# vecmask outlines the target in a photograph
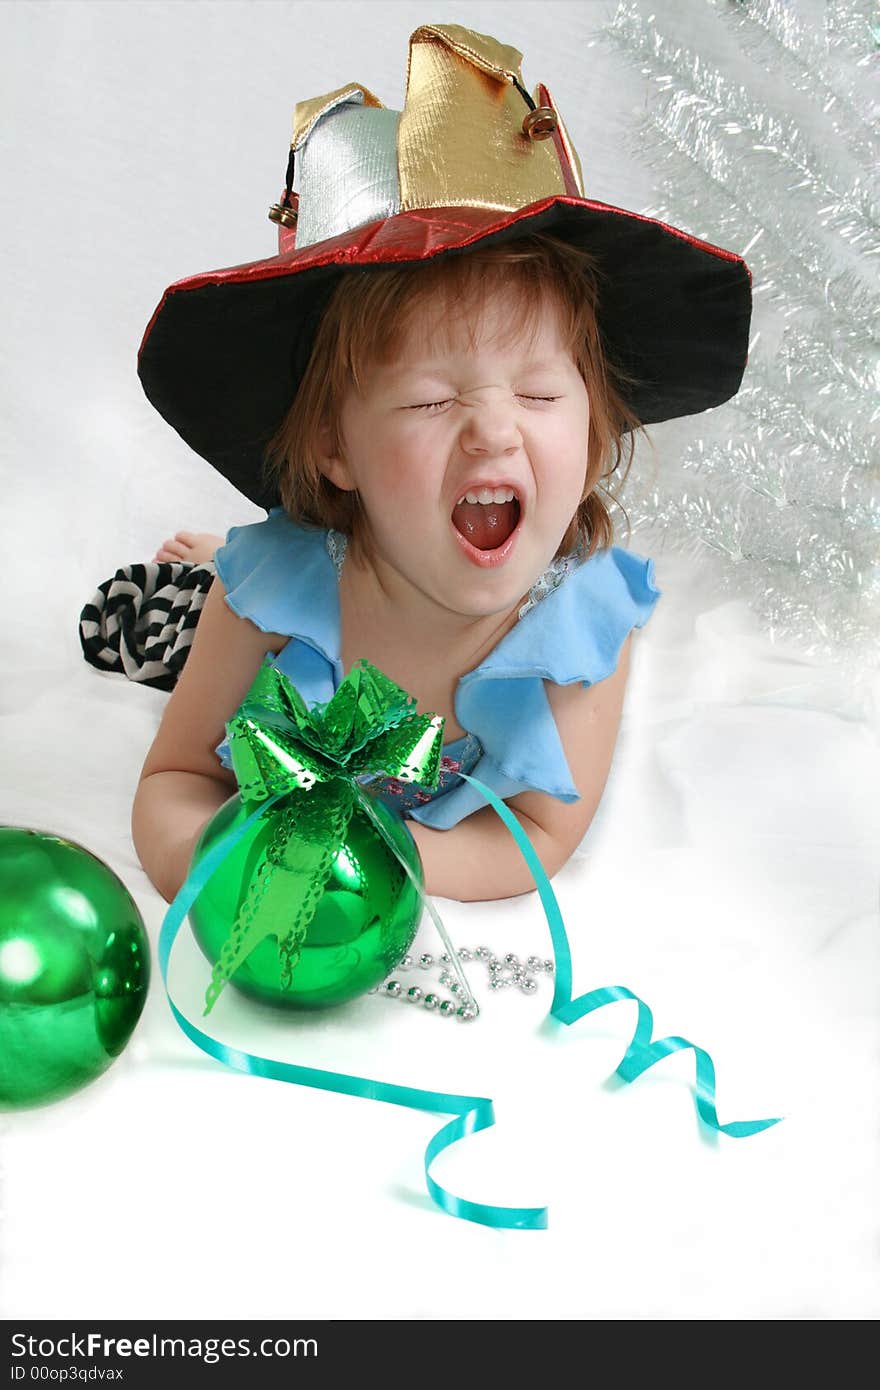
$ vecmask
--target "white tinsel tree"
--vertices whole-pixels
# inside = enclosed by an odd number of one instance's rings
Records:
[[[699,0],[702,25],[718,26],[724,58],[716,63],[681,40],[682,8],[627,1],[598,35],[640,71],[651,95],[632,135],[632,150],[656,171],[655,205],[641,210],[745,256],[753,275],[753,334],[744,384],[731,403],[684,424],[681,452],[654,471],[634,469],[620,496],[634,532],[649,526],[660,545],[707,560],[719,593],[746,598],[771,635],[826,658],[873,668],[880,658],[880,465],[878,461],[877,255],[878,249],[876,80],[880,34],[876,6],[855,0],[829,0],[818,23],[781,0]]]

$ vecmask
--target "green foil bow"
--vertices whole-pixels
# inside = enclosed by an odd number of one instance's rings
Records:
[[[205,1014],[209,1013],[226,983],[257,945],[276,931],[279,919],[290,925],[278,941],[282,988],[289,988],[305,936],[345,836],[358,796],[357,778],[384,775],[433,789],[438,785],[444,721],[440,716],[417,714],[415,699],[365,660],[350,670],[329,702],[309,710],[293,683],[274,667],[264,664],[227,729],[232,763],[243,802],[252,808],[281,793],[282,797],[269,813],[271,830],[253,867],[246,895],[215,966],[207,992]]]

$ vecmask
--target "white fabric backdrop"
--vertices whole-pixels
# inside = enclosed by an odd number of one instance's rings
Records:
[[[695,563],[668,554],[643,531],[632,548],[655,557],[663,599],[638,641],[621,737],[606,796],[582,849],[555,881],[574,947],[576,987],[625,983],[654,1008],[657,1034],[681,1033],[710,1050],[717,1065],[721,1121],[783,1114],[785,1123],[746,1141],[707,1137],[693,1116],[691,1055],[682,1053],[622,1090],[606,1087],[635,1025],[632,1005],[617,1005],[568,1030],[544,1024],[550,996],[489,995],[474,972],[484,1007],[480,1022],[466,1027],[369,997],[327,1018],[289,1019],[227,996],[211,1018],[218,1036],[266,1054],[405,1083],[494,1096],[499,1124],[442,1157],[435,1174],[451,1190],[480,1201],[550,1205],[546,1233],[497,1233],[443,1216],[425,1196],[421,1154],[440,1122],[427,1115],[236,1076],[201,1056],[176,1028],[156,976],[144,1016],[126,1052],[101,1080],[59,1105],[0,1117],[3,1241],[0,1310],[5,1318],[311,1317],[521,1319],[864,1319],[878,1316],[876,1144],[878,747],[877,672],[824,664],[772,644],[741,600],[718,601]],[[204,3],[69,2],[2,6],[4,128],[10,133],[0,197],[7,289],[2,347],[4,625],[0,693],[0,820],[75,838],[112,865],[135,896],[155,943],[165,906],[137,864],[128,818],[139,769],[167,697],[86,667],[75,632],[80,605],[119,565],[147,557],[178,526],[219,531],[262,516],[191,453],[145,401],[134,368],[141,336],[165,285],[187,274],[271,254],[275,234],[265,212],[282,187],[292,104],[357,77],[395,106],[402,101],[407,35],[421,22],[459,21],[521,47],[527,83],[548,82],[582,156],[590,195],[636,209],[650,201],[652,172],[621,152],[620,133],[646,94],[636,76],[589,36],[611,8],[597,3]],[[536,895],[498,904],[438,904],[456,942],[547,954],[547,933]],[[197,1020],[206,966],[185,941],[172,963],[179,1003]],[[698,0],[674,7],[693,44],[718,45],[718,22]],[[652,431],[660,459],[674,449],[681,425]]]

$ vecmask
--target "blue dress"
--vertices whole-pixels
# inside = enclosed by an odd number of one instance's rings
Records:
[[[504,800],[528,789],[542,792],[568,803],[578,799],[543,682],[595,684],[615,671],[623,642],[631,630],[645,625],[661,593],[655,586],[653,561],[614,545],[584,560],[574,556],[555,562],[531,590],[516,623],[480,665],[460,678],[455,695],[455,714],[466,735],[446,745],[438,790],[408,789],[386,778],[378,789],[383,798],[416,821],[445,830],[486,805],[479,792],[457,775],[458,770],[474,774]],[[230,608],[262,630],[293,638],[278,654],[266,653],[266,660],[290,679],[308,705],[328,703],[343,677],[338,580],[344,558],[345,537],[332,531],[298,525],[278,506],[261,522],[231,529],[214,559]],[[224,740],[216,749],[222,763],[230,767],[228,743]]]

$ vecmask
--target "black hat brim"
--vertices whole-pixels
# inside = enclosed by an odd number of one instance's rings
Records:
[[[593,254],[601,268],[599,323],[608,360],[636,382],[623,394],[642,425],[699,413],[724,403],[738,391],[746,367],[751,309],[751,276],[742,258],[661,222],[597,202],[560,195],[510,213],[471,208],[432,209],[400,214],[321,243],[257,262],[190,277],[168,287],[150,322],[139,351],[138,372],[148,399],[184,440],[255,504],[270,510],[280,499],[263,478],[263,452],[291,404],[306,367],[317,323],[339,277],[347,270],[397,265],[462,253],[477,242],[501,241],[532,232],[547,232]]]

